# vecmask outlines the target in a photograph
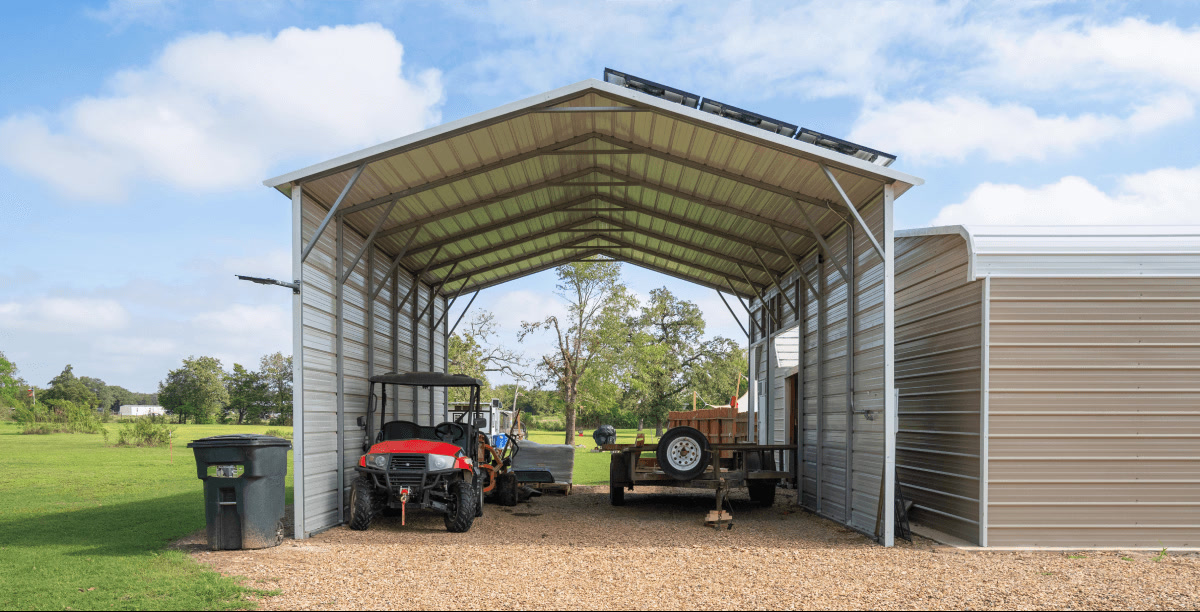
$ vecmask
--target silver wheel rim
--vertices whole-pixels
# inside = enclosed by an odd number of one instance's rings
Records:
[[[672,468],[685,473],[696,467],[701,462],[701,449],[698,443],[690,437],[680,437],[670,442],[667,447],[667,462]]]

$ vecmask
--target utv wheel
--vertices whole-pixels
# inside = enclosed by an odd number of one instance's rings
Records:
[[[352,530],[367,530],[375,513],[373,484],[364,477],[359,477],[353,480],[350,497],[350,518],[349,525]]]
[[[657,445],[656,457],[660,468],[664,473],[676,480],[685,481],[695,478],[704,472],[711,460],[708,441],[704,433],[690,427],[683,426],[670,429],[661,437]]]
[[[624,496],[626,483],[625,482],[627,471],[627,463],[625,453],[615,453],[611,455],[610,466],[609,491],[609,498],[611,506],[623,506],[625,502]]]
[[[755,479],[746,481],[750,499],[766,507],[772,506],[775,500],[777,488],[777,479],[766,480]],[[748,472],[763,470],[774,471],[774,456],[770,454],[748,453],[746,457],[746,466]]]
[[[478,501],[475,494],[475,487],[468,483],[461,481],[450,484],[450,502],[448,510],[444,517],[444,522],[448,531],[454,533],[463,533],[468,531],[472,525],[476,515]]]

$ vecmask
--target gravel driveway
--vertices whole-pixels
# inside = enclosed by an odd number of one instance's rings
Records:
[[[1148,553],[1084,553],[1081,559],[1062,553],[964,552],[921,539],[886,550],[857,533],[793,508],[794,496],[782,491],[773,509],[760,508],[734,493],[735,528],[719,532],[700,523],[712,502],[711,492],[672,490],[655,495],[642,488],[628,495],[625,508],[609,507],[606,487],[577,487],[571,496],[547,495],[510,509],[489,505],[467,534],[447,534],[439,515],[414,513],[403,528],[398,517],[378,519],[366,533],[339,527],[303,541],[259,551],[193,552],[196,558],[224,574],[246,576],[248,585],[282,592],[259,602],[264,609],[720,609],[773,608],[987,609],[991,608],[1200,609],[1200,557],[1174,555],[1157,562]]]

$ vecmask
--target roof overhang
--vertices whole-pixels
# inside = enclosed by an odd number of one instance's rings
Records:
[[[748,298],[790,269],[790,261],[817,247],[816,234],[826,235],[883,197],[883,185],[891,185],[896,198],[923,180],[902,172],[605,82],[588,80],[291,172],[263,182],[290,196],[293,186],[301,186],[305,198],[342,217],[343,222],[410,271],[418,271],[444,295],[476,290],[572,261],[600,256],[619,260]]]

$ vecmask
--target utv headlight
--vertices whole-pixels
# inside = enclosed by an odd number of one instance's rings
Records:
[[[454,466],[455,460],[455,456],[439,455],[428,455],[428,464],[430,471],[437,471],[450,469]]]
[[[389,456],[388,454],[368,454],[366,457],[366,463],[368,467],[373,467],[379,469],[386,469],[388,464]]]

